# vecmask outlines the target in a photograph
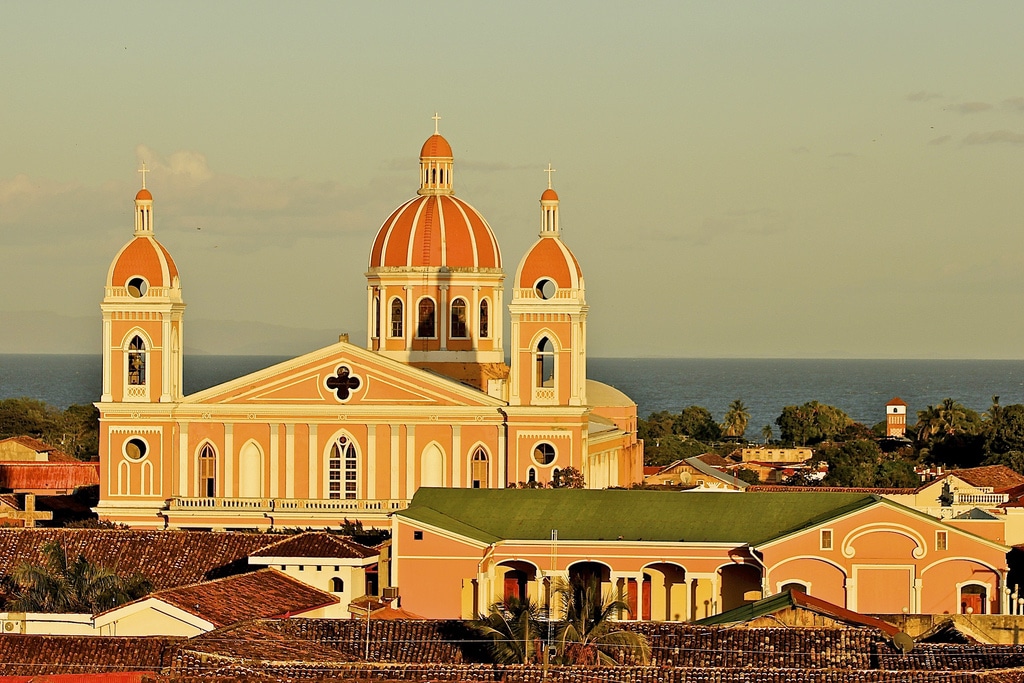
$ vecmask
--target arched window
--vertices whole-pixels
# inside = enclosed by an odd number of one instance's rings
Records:
[[[461,298],[455,298],[451,305],[451,313],[450,336],[453,338],[467,338],[467,310],[466,301]]]
[[[338,577],[331,578],[331,592],[339,593],[344,591],[344,583],[342,579]]]
[[[418,316],[417,337],[422,338],[432,338],[436,337],[435,311],[435,305],[433,300],[426,297],[420,300],[418,307]]]
[[[477,448],[473,456],[472,467],[472,488],[488,488],[488,459],[486,451],[482,448]]]
[[[328,462],[329,470],[329,499],[357,499],[357,478],[358,466],[356,452],[354,446],[345,435],[339,437],[332,446]]]
[[[202,497],[215,497],[216,493],[216,452],[213,446],[209,443],[205,443],[200,450],[198,460],[199,484],[199,495]]]
[[[560,471],[557,467],[552,470],[552,475],[551,486],[554,488],[558,488],[560,485],[560,477],[559,479]]]
[[[140,336],[136,335],[131,340],[128,347],[128,385],[139,386],[145,385],[146,381],[146,348],[145,343]]]
[[[480,302],[479,321],[479,338],[487,338],[489,335],[489,305],[488,300],[485,299]]]
[[[401,299],[397,297],[391,300],[390,311],[390,336],[394,338],[401,338],[403,335],[403,322],[404,318],[403,311],[403,304]]]
[[[372,334],[373,338],[380,338],[380,296],[375,294],[372,301],[373,313],[373,330]]]
[[[532,484],[537,482],[537,473],[535,468],[532,467],[528,469],[528,483]]]
[[[546,336],[539,341],[536,357],[536,386],[540,387],[549,386],[553,386],[554,380],[554,363],[555,357],[553,344]]]

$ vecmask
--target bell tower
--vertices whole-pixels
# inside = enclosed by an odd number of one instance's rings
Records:
[[[147,171],[144,163],[140,172],[143,176],[142,187],[135,196],[134,236],[118,253],[109,268],[101,307],[103,318],[103,377],[101,402],[152,403],[178,401],[182,396],[182,359],[184,303],[182,299],[178,271],[169,253],[154,237],[153,196],[144,184]]]
[[[586,322],[588,307],[585,301],[585,287],[582,271],[575,257],[560,237],[559,198],[551,186],[551,175],[555,170],[548,165],[548,188],[541,194],[540,236],[520,262],[515,277],[513,293],[510,305],[512,355],[511,360],[509,399],[510,405],[586,406]]]

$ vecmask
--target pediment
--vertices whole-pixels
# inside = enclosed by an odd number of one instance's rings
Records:
[[[504,405],[501,401],[453,380],[406,365],[344,342],[339,343],[208,389],[185,398],[185,404],[253,405],[290,407],[339,406],[483,406]]]

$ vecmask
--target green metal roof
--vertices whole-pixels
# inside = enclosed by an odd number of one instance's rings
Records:
[[[503,540],[549,540],[552,530],[557,530],[559,540],[612,540],[714,543],[746,543],[755,545],[876,503],[880,499],[872,495],[847,493],[761,493],[675,492],[643,490],[513,489],[465,489],[421,488],[416,493],[409,508],[395,514],[487,543]]]

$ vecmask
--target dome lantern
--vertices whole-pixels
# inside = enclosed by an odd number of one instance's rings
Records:
[[[451,147],[445,138],[439,134],[438,123],[441,117],[437,113],[432,117],[435,123],[435,133],[426,141],[421,149],[420,158],[420,187],[418,191],[418,195],[450,195],[454,193],[452,180],[453,156]]]

